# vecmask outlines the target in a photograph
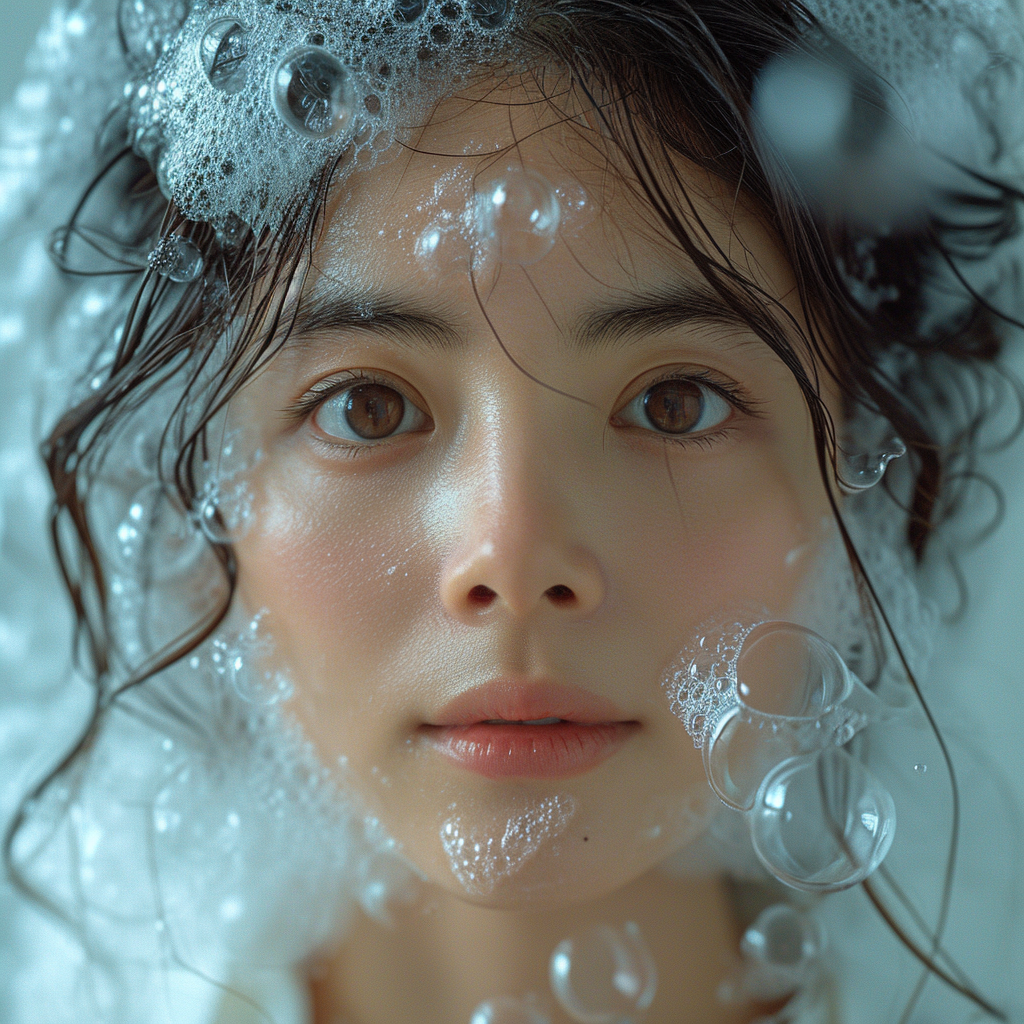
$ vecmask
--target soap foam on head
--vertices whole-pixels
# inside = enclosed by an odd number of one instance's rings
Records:
[[[161,187],[189,218],[224,225],[232,214],[252,227],[276,227],[292,202],[311,184],[312,172],[338,162],[338,176],[375,163],[408,125],[416,125],[436,98],[454,89],[485,61],[506,52],[514,14],[511,0],[364,0],[340,6],[330,0],[316,0],[300,8],[284,2],[271,7],[262,0],[198,0],[183,23],[166,12],[177,0],[130,0],[127,17],[137,64],[153,61],[130,87],[132,146],[156,168]],[[153,10],[150,38],[137,25],[140,7]]]

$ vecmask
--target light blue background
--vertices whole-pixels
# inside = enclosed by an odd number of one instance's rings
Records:
[[[51,5],[49,0],[0,0],[0,104],[5,104],[13,94],[22,75],[24,58],[38,30],[47,19]]]

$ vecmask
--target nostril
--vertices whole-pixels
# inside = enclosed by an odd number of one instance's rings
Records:
[[[556,585],[548,588],[545,594],[553,604],[560,606],[569,606],[575,604],[577,599],[573,590],[567,586],[563,585]]]
[[[491,604],[494,600],[496,596],[496,592],[484,585],[475,585],[469,592],[467,596],[470,605],[477,607],[485,607]]]

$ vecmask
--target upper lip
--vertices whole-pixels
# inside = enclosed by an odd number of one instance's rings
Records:
[[[580,687],[546,680],[521,680],[504,678],[494,680],[461,693],[442,707],[427,725],[445,727],[463,726],[494,722],[538,722],[548,719],[559,719],[580,724],[594,724],[629,721],[613,702]]]

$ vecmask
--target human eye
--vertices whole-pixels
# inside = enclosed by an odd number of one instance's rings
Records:
[[[670,438],[695,440],[708,437],[728,422],[737,410],[748,411],[749,404],[735,384],[715,379],[707,372],[680,372],[676,371],[649,383],[614,414],[612,421],[614,425],[640,428]]]
[[[401,435],[426,430],[431,424],[430,418],[405,392],[397,382],[378,378],[360,373],[350,373],[341,378],[331,378],[316,385],[299,401],[297,411],[308,416],[321,439],[347,448],[365,448]]]

